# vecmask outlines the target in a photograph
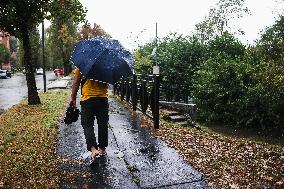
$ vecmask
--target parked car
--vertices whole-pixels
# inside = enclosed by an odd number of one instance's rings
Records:
[[[7,71],[6,73],[7,77],[11,78],[12,76],[12,72],[8,70]]]
[[[11,77],[11,72],[10,72],[7,70],[1,70],[0,68],[0,78],[4,79],[3,78],[5,79],[9,77],[10,79]]]
[[[43,75],[43,70],[44,69],[40,68],[36,70],[36,74],[39,75]]]
[[[57,76],[64,75],[64,71],[61,69],[54,69],[54,74]]]

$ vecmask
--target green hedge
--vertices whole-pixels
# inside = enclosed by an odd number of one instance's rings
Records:
[[[270,130],[276,128],[284,133],[284,66],[282,61],[269,59],[265,55],[261,45],[253,47],[248,47],[244,45],[231,34],[226,32],[221,36],[219,36],[207,43],[202,43],[197,37],[183,37],[176,34],[172,34],[164,38],[159,41],[156,59],[160,67],[161,85],[162,94],[169,96],[173,94],[180,96],[179,92],[182,89],[186,90],[188,94],[192,96],[198,108],[198,114],[202,120],[218,122],[245,127],[252,127],[266,129]],[[139,73],[149,74],[154,64],[154,60],[151,54],[154,45],[150,43],[137,50],[135,54],[136,62],[136,71]]]

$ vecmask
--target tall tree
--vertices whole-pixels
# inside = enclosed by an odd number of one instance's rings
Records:
[[[0,66],[3,62],[4,63],[8,62],[10,55],[10,53],[8,49],[2,44],[0,44]]]
[[[272,26],[266,28],[263,32],[259,41],[258,42],[258,46],[262,49],[263,53],[268,59],[273,60],[276,62],[283,62],[284,60],[284,15],[280,16]]]
[[[42,67],[41,45],[41,41],[39,31],[40,30],[36,29],[32,31],[31,30],[30,39],[31,43],[32,57],[31,61],[34,67],[37,68]]]
[[[94,22],[94,26],[93,29],[89,23],[85,23],[81,28],[80,31],[80,35],[82,39],[87,39],[92,38],[97,36],[101,36],[110,37],[112,36],[106,32],[101,26],[95,23]]]
[[[236,28],[233,23],[235,22],[237,18],[241,18],[242,17],[246,14],[250,14],[249,8],[245,7],[245,0],[220,0],[214,8],[210,9],[209,14],[205,19],[196,25],[196,35],[201,39],[204,41],[208,41],[216,36],[218,36],[222,35],[225,31],[235,34],[244,34],[244,33],[241,28]]]
[[[61,68],[63,67],[66,74],[67,75],[70,73],[71,69],[71,65],[69,61],[69,58],[71,54],[75,44],[78,39],[79,41],[79,35],[77,31],[76,30],[76,25],[70,21],[67,22],[69,23],[62,25],[58,25],[56,21],[48,28],[47,33],[48,36],[46,41],[47,45],[47,49],[50,54],[49,53],[51,63],[53,68]]]
[[[28,91],[28,104],[40,104],[40,99],[38,95],[35,79],[34,73],[34,69],[32,64],[31,59],[32,54],[31,53],[30,32],[43,20],[44,14],[48,7],[50,0],[30,0],[26,1],[18,0],[11,0],[7,1],[2,0],[0,4],[0,28],[5,31],[15,36],[21,40],[23,44],[24,54],[24,62],[26,71],[26,75]]]
[[[13,70],[16,66],[17,57],[18,45],[18,39],[14,37],[10,37],[9,43],[10,47],[10,54],[11,52],[10,63]]]
[[[77,24],[81,22],[85,21],[86,10],[83,7],[79,0],[59,0],[57,1],[53,1],[50,8],[51,18],[52,23],[54,32],[57,32],[57,46],[59,50],[63,62],[64,72],[67,76],[71,71],[70,54],[71,56],[72,51],[77,40],[76,31]]]

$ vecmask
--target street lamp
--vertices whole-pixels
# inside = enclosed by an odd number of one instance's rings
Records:
[[[159,67],[157,63],[157,54],[156,56],[157,46],[158,37],[157,30],[157,22],[156,25],[156,35],[155,42],[155,46],[151,54],[152,56],[153,58],[154,56],[155,66],[153,66],[153,75],[159,75]]]
[[[45,64],[45,45],[44,34],[45,36],[44,31],[44,20],[43,18],[42,25],[42,51],[43,67],[43,76],[44,88],[44,92],[46,92],[46,79]]]

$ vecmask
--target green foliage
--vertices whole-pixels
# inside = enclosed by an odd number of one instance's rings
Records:
[[[62,0],[56,1],[58,0],[53,0],[49,8],[50,15],[47,16],[47,19],[50,19],[52,22],[56,22],[56,20],[60,20],[60,25],[64,24],[66,21],[71,20],[75,23],[77,23],[84,22],[87,10],[83,7],[79,0]]]
[[[59,1],[54,1],[52,2],[49,10],[51,14],[48,18],[51,19],[52,25],[49,31],[49,35],[50,39],[46,41],[49,41],[48,47],[52,47],[52,50],[48,49],[51,54],[52,58],[48,59],[52,61],[53,68],[58,67],[64,67],[64,72],[67,76],[71,71],[71,67],[70,56],[73,50],[76,43],[79,39],[79,36],[76,30],[78,23],[85,21],[86,10],[78,0],[63,0]]]
[[[179,35],[173,34],[161,40],[159,44],[157,52],[157,60],[160,66],[161,84],[165,90],[165,94],[168,99],[172,99],[174,93],[175,101],[182,97],[182,93],[186,93],[190,94],[190,89],[192,86],[192,77],[199,65],[207,55],[206,47],[199,42],[197,38],[193,38],[183,37]]]
[[[284,66],[261,61],[256,65],[249,61],[252,59],[245,59],[241,60],[240,58],[233,59],[230,57],[225,58],[220,56],[207,60],[196,73],[194,81],[193,93],[197,104],[198,104],[199,114],[203,119],[212,121],[223,122],[236,125],[270,129],[276,127],[280,129],[283,124],[283,116],[284,111],[283,107],[284,101],[283,87],[284,79]]]
[[[242,114],[242,109],[240,109],[241,104],[241,100],[244,95],[247,91],[247,87],[253,82],[252,74],[253,66],[242,61],[239,58],[235,59],[230,58],[229,56],[225,57],[220,55],[214,58],[210,58],[201,65],[199,70],[196,72],[194,80],[193,92],[194,98],[197,104],[200,111],[200,116],[211,121],[224,121],[230,123],[237,122],[238,117]]]
[[[231,33],[225,32],[212,38],[205,43],[197,37],[183,37],[176,34],[172,34],[160,40],[158,44],[156,57],[152,57],[151,53],[155,45],[153,43],[147,44],[135,51],[135,58],[136,62],[135,69],[136,73],[150,74],[156,60],[160,66],[161,88],[161,96],[165,95],[167,100],[179,100],[182,96],[182,92],[186,91],[192,97],[198,108],[198,114],[200,119],[210,121],[223,123],[230,125],[270,130],[278,129],[279,132],[284,132],[284,68],[282,56],[283,54],[282,43],[284,36],[280,19],[279,21],[265,32],[256,46],[245,46],[237,39]]]
[[[89,23],[86,23],[81,27],[80,32],[81,38],[86,39],[94,38],[95,37],[100,36],[104,36],[108,38],[109,38],[112,36],[106,32],[101,26],[95,23],[94,22],[94,26],[93,29]]]
[[[56,92],[52,92],[41,94],[40,95],[44,97],[43,102],[44,103],[42,109],[48,112],[49,112],[45,117],[44,115],[44,119],[42,122],[42,127],[46,128],[55,127],[58,122],[58,113],[63,111],[66,105],[66,100],[68,97],[69,93],[65,91],[58,91]],[[57,109],[60,107],[60,110]]]
[[[137,64],[135,64],[135,72],[139,73],[140,74],[146,75],[151,74],[153,65],[153,61],[151,57],[149,56],[142,56],[142,53],[139,51],[138,50],[135,54],[134,59],[135,57],[136,62],[140,62]]]
[[[38,29],[36,29],[30,32],[30,36],[31,52],[32,50],[31,57],[31,62],[33,66],[33,67],[37,68],[42,67],[42,51],[40,35]],[[19,45],[19,50],[17,53],[17,67],[25,66],[24,65],[23,61],[24,59],[24,51],[22,42],[20,42]]]
[[[213,39],[208,42],[210,51],[210,55],[211,57],[215,57],[219,55],[220,54],[225,56],[229,56],[232,58],[236,57],[240,57],[244,55],[246,48],[244,45],[231,34],[227,32],[224,32],[224,34],[220,36],[217,36]]]
[[[0,44],[0,64],[3,63],[9,62],[8,61],[10,57],[10,53],[8,49],[2,44]]]
[[[209,14],[204,20],[197,24],[196,25],[196,36],[203,41],[208,41],[217,36],[223,35],[222,34],[227,31],[231,33],[238,34],[244,34],[244,32],[240,29],[242,28],[235,28],[233,23],[230,23],[231,20],[236,21],[236,19],[241,18],[242,18],[244,14],[250,14],[250,12],[248,8],[244,6],[245,4],[245,0],[219,0],[215,7],[210,9]]]
[[[259,39],[258,44],[267,58],[268,59],[278,62],[283,62],[284,58],[284,17],[283,15],[279,17],[275,24],[270,27],[266,28],[266,29],[263,33],[260,40]]]
[[[162,90],[162,95],[169,99],[174,99],[179,100],[182,96],[184,92],[190,94],[190,90],[192,86],[192,77],[201,62],[206,58],[208,54],[206,48],[197,38],[193,37],[184,37],[180,35],[175,34],[171,34],[166,37],[160,40],[157,49],[157,56],[153,57],[151,54],[155,46],[153,43],[147,44],[142,47],[135,52],[135,59],[136,63],[135,68],[136,73],[147,75],[151,74],[153,65],[157,62],[160,67],[160,71]]]
[[[32,62],[32,53],[30,41],[30,34],[44,18],[44,13],[48,10],[49,6],[50,0],[34,0],[24,1],[14,0],[5,1],[0,3],[0,28],[6,32],[17,37],[23,42],[24,56],[24,62],[26,71],[26,75],[28,92],[28,100],[29,104],[40,104],[40,100],[38,95],[37,90],[34,74],[34,68]]]
[[[134,69],[135,67],[135,72],[144,75],[148,75],[152,73],[152,68],[154,64],[154,60],[151,54],[154,48],[154,44],[150,43],[146,44],[145,43],[144,47],[139,49],[135,51],[134,55],[135,61],[136,63]]]
[[[283,133],[283,118],[284,114],[283,105],[283,88],[284,66],[282,62],[283,46],[282,48],[283,34],[283,20],[282,16],[275,24],[264,32],[256,47],[246,47],[243,45],[231,35],[225,32],[222,36],[216,37],[207,42],[210,50],[210,59],[204,62],[195,75],[193,90],[193,94],[199,109],[199,114],[202,119],[249,127],[255,127],[269,130],[275,128],[279,128]]]
[[[24,51],[23,47],[22,42],[19,42],[19,45],[17,55],[16,65],[16,69],[24,69],[22,68],[26,65],[24,65],[24,60],[23,62],[24,58]]]
[[[30,33],[30,38],[32,54],[31,62],[35,68],[43,67],[42,66],[42,55],[41,57],[42,53],[40,52],[42,52],[40,35],[38,29],[35,30]]]
[[[260,62],[262,63],[256,66],[255,75],[256,82],[252,85],[248,94],[247,95],[247,99],[251,100],[249,105],[247,109],[247,113],[249,113],[248,120],[247,124],[253,125],[257,124],[263,128],[272,129],[276,126],[280,131],[284,132],[284,92],[284,66],[282,63],[264,62]]]
[[[10,51],[11,53],[16,52],[17,52],[18,44],[18,40],[15,38],[10,38],[9,42],[10,44],[9,43],[10,47]]]
[[[5,1],[0,3],[0,28],[5,31],[11,34],[16,36],[21,39],[25,38],[24,37],[23,29],[30,28],[28,29],[35,28],[43,19],[44,13],[47,9],[49,5],[50,1],[51,0],[32,0],[26,1],[12,0],[8,0],[10,1]]]
[[[79,35],[77,31],[76,30],[76,25],[71,21],[67,21],[69,22],[61,26],[57,25],[57,23],[53,23],[46,31],[47,35],[46,42],[46,51],[47,63],[49,67],[56,68],[63,68],[64,66],[64,61],[66,61],[66,64],[70,66],[69,58],[76,43],[79,39]]]

